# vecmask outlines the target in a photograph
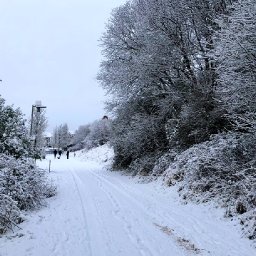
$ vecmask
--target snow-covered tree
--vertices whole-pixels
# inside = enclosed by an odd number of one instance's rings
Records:
[[[112,121],[105,116],[101,120],[97,120],[92,123],[80,126],[76,131],[72,140],[73,145],[71,149],[76,150],[82,149],[83,148],[88,149],[102,145],[108,142],[110,139],[112,132]]]
[[[52,141],[52,146],[56,148],[59,148],[60,146],[59,140],[59,136],[58,127],[55,127],[54,132],[53,130]]]
[[[219,75],[219,81],[217,89],[219,93],[219,96],[228,111],[228,114],[236,128],[235,129],[255,132],[256,126],[256,17],[256,8],[255,1],[251,0],[239,0],[229,8],[230,13],[220,19],[219,22],[221,29],[216,36],[217,47],[215,53],[216,58],[218,62],[217,70]]]
[[[15,109],[10,106],[5,106],[5,102],[4,99],[0,98],[0,153],[3,153],[11,155],[17,158],[24,156],[25,158],[31,154],[31,147],[27,129],[25,124],[25,120],[23,115],[19,109]]]
[[[91,124],[90,125],[90,133],[88,134],[83,142],[88,148],[94,147],[105,144],[106,143],[109,141],[111,133],[111,121],[108,119],[104,119],[95,121]]]
[[[70,146],[71,140],[71,135],[69,131],[68,125],[66,123],[59,126],[54,129],[52,141],[53,141],[53,146],[57,148],[59,148],[66,149],[69,144]]]
[[[81,149],[82,147],[82,143],[87,136],[89,135],[90,131],[90,126],[88,123],[87,125],[83,125],[79,126],[77,130],[75,132],[74,136],[72,140],[72,144],[74,144],[76,148],[77,149]]]
[[[144,119],[150,119],[153,127],[159,127],[161,135],[154,138],[154,143],[149,152],[145,151],[142,147],[139,155],[152,154],[152,148],[157,152],[165,149],[169,138],[173,137],[172,146],[178,143],[184,147],[209,139],[210,135],[224,129],[226,125],[224,113],[215,98],[216,75],[215,70],[215,64],[211,54],[213,47],[213,35],[218,26],[214,21],[217,14],[225,9],[225,1],[205,0],[180,1],[174,0],[133,0],[114,10],[105,33],[102,38],[103,53],[104,57],[98,77],[103,87],[113,97],[108,105],[108,109],[113,112],[116,118],[114,122],[117,127],[137,127],[128,133],[130,138],[114,152],[124,151],[136,156],[138,148],[131,143],[138,136],[137,131],[147,131],[148,125]],[[122,141],[122,134],[114,127],[115,137],[119,136]],[[155,136],[154,129],[152,129],[152,134],[140,135],[147,138]],[[131,162],[131,158],[127,156],[126,165]],[[165,126],[168,126],[167,133],[171,133],[165,136]],[[174,130],[178,130],[174,136],[170,136]],[[123,137],[127,137],[125,131]]]
[[[70,134],[69,129],[67,124],[66,123],[62,125],[61,125],[59,129],[60,137],[60,147],[64,149],[67,148],[67,147],[70,143]]]
[[[45,110],[42,108],[38,108],[34,107],[34,109],[32,119],[30,122],[32,122],[31,124],[31,128],[30,135],[32,136],[33,140],[33,146],[35,153],[35,157],[37,158],[41,158],[42,150],[44,149],[45,145],[45,141],[44,134],[46,130],[47,126],[47,119],[45,114]]]

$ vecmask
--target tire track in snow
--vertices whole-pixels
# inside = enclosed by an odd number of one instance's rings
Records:
[[[165,229],[167,228],[174,231],[171,233],[175,236],[175,240],[184,241],[188,244],[188,242],[196,246],[202,255],[208,255],[216,256],[221,250],[226,253],[219,255],[242,255],[238,253],[243,245],[239,239],[237,245],[232,247],[232,242],[228,243],[224,243],[218,234],[224,234],[229,235],[226,225],[222,226],[221,222],[226,222],[223,220],[219,222],[221,218],[217,216],[218,225],[215,225],[213,221],[216,217],[216,215],[212,214],[207,210],[203,209],[204,205],[199,211],[192,211],[195,209],[192,205],[186,206],[182,209],[181,203],[176,203],[171,207],[168,202],[167,198],[163,197],[166,205],[158,203],[158,196],[154,197],[149,194],[139,194],[142,192],[139,188],[134,190],[134,187],[128,185],[129,183],[122,182],[122,179],[110,175],[106,175],[106,171],[101,173],[94,173],[99,177],[106,180],[110,186],[114,186],[121,193],[125,196],[126,195],[137,203],[146,210],[147,213],[153,217],[158,215],[159,222],[155,221],[154,223],[155,227],[159,226]],[[179,210],[176,212],[176,204]],[[160,205],[161,211],[158,210]]]
[[[141,202],[130,195],[130,191],[128,192],[127,193],[127,189],[121,190],[119,186],[120,185],[123,189],[124,187],[118,183],[118,186],[113,183],[106,178],[101,175],[99,175],[94,172],[90,171],[90,173],[94,176],[101,182],[107,183],[109,185],[120,194],[121,194],[133,203],[138,208],[143,212],[144,216],[147,216],[150,220],[151,218],[151,224],[154,226],[158,225],[162,226],[163,225],[162,220],[166,220],[168,224],[169,223],[171,218],[172,222],[179,226],[181,225],[171,216],[169,214],[168,216],[164,214],[164,215],[155,212],[155,211],[152,207],[148,208],[143,206],[143,202]],[[173,232],[173,233],[177,238],[185,240],[191,242],[187,239],[181,237],[183,236],[178,235]],[[187,248],[178,243],[178,245],[190,254],[192,252],[189,250],[187,250]],[[204,249],[198,249],[196,253],[198,254],[198,251],[200,250],[200,253],[206,253]],[[160,216],[161,221],[159,224],[158,222]],[[104,191],[110,194],[112,193],[106,191]],[[149,210],[151,210],[151,214],[149,214]],[[152,213],[152,210],[154,210],[154,213]],[[178,239],[174,239],[175,242]],[[208,251],[207,255],[210,255]],[[112,199],[114,198],[112,194]],[[117,201],[114,202],[117,204]]]
[[[97,220],[99,224],[100,222],[102,236],[104,237],[104,241],[107,241],[107,244],[106,244],[108,251],[107,249],[108,254],[109,252],[113,252],[113,249],[111,247],[112,244],[114,244],[114,240],[113,242],[110,232],[105,228],[105,225],[103,219],[99,217],[104,215],[103,214],[101,210],[102,209],[101,204],[99,200],[95,198],[95,208],[97,215]]]
[[[75,186],[79,199],[81,203],[81,208],[83,217],[84,225],[84,230],[85,234],[86,244],[87,245],[85,249],[86,249],[86,251],[85,255],[87,256],[92,256],[92,250],[90,240],[91,242],[90,237],[89,230],[88,226],[86,213],[84,205],[83,199],[80,192],[76,179],[77,175],[74,173],[73,169],[70,169],[71,173]],[[89,255],[88,254],[89,252]]]
[[[136,239],[134,238],[134,234],[131,229],[130,225],[121,214],[117,219],[117,211],[121,213],[119,204],[115,203],[113,200],[103,188],[102,183],[98,178],[93,175],[91,171],[86,171],[91,177],[86,177],[87,181],[83,182],[83,179],[78,176],[80,175],[73,173],[78,181],[85,186],[89,179],[91,184],[92,184],[95,191],[91,191],[88,201],[87,206],[89,203],[90,212],[94,214],[94,223],[96,219],[97,221],[93,227],[95,231],[96,226],[98,227],[97,229],[103,236],[101,239],[108,248],[108,251],[105,247],[104,255],[110,255],[108,256],[116,255],[120,255],[120,253],[125,253],[127,256],[126,248],[122,248],[121,252],[117,251],[116,245],[117,241],[115,239],[111,239],[111,233],[105,228],[107,227],[112,229],[110,231],[116,235],[117,230],[114,230],[109,220],[115,218],[119,222],[116,222],[117,226],[125,235],[125,240],[129,239],[130,243],[134,245],[132,250],[136,250],[131,254],[133,255],[148,256],[152,256],[157,255],[151,253],[148,248],[142,245],[141,240],[143,240],[136,235]],[[111,213],[111,218],[105,218],[106,212],[101,211],[104,209]],[[96,195],[102,195],[106,196],[105,201],[102,197]],[[107,209],[105,209],[106,205],[108,205]],[[109,207],[110,204],[113,207]],[[112,244],[113,248],[110,248]],[[102,191],[104,192],[99,192],[99,190]],[[96,241],[98,238],[96,236]],[[125,243],[127,246],[127,241]],[[123,227],[122,229],[119,228]],[[96,186],[93,185],[96,184]]]
[[[115,199],[113,195],[102,186],[102,182],[99,178],[94,175],[97,178],[99,187],[104,193],[107,196],[113,207],[113,211],[112,212],[113,216],[123,223],[124,229],[131,242],[137,247],[138,247],[140,255],[145,256],[153,256],[157,254],[152,253],[144,244],[142,239],[139,236],[133,228],[130,222],[127,220],[126,215],[121,213],[121,207],[117,200]]]
[[[122,220],[122,221],[126,223],[132,237],[136,232],[132,228],[131,224],[134,223],[138,226],[143,227],[139,230],[143,230],[142,236],[151,232],[153,230],[148,226],[155,227],[155,220],[159,218],[148,214],[148,209],[141,205],[128,194],[119,189],[117,185],[112,184],[110,181],[99,175],[94,172],[90,173],[97,178],[99,183],[106,185],[111,185],[105,188],[111,187],[113,191],[117,191],[118,193],[114,195],[108,190],[103,190],[105,194],[109,196],[112,202],[117,209],[116,213]],[[147,245],[144,245],[143,239],[141,239],[137,232],[137,239],[138,237],[137,243],[139,242],[142,247],[145,251],[142,251],[143,255],[163,255],[167,253],[160,250],[159,245],[154,248],[158,250],[154,252],[150,252],[148,248],[149,248],[154,244],[154,240],[149,241],[149,240],[146,241]],[[131,211],[125,212],[124,211],[118,202],[115,198],[119,193],[125,196],[120,199],[130,202],[130,206],[131,204],[137,207]],[[144,226],[141,226],[141,222],[135,215],[138,211],[147,218],[143,218],[143,222],[145,222],[145,219],[150,220],[149,223],[150,225],[144,223]],[[176,245],[176,247],[179,248],[181,247],[183,251],[182,255],[186,255],[192,253],[185,249],[179,244],[175,243],[175,239],[174,246]],[[127,216],[132,217],[132,221],[127,219]],[[123,213],[119,213],[122,209]]]
[[[118,183],[118,186],[113,183],[106,178],[106,175],[102,176],[97,175],[99,174],[94,174],[96,175],[100,178],[104,179],[107,182],[121,193],[129,198],[140,207],[144,209],[144,210],[148,215],[148,213],[149,210],[154,212],[153,215],[150,216],[153,218],[158,218],[159,215],[161,218],[162,219],[168,220],[169,223],[170,221],[170,220],[180,226],[180,223],[176,221],[177,220],[175,219],[180,217],[180,214],[173,211],[171,212],[173,216],[168,215],[164,214],[163,215],[157,211],[156,212],[157,206],[153,207],[152,206],[148,207],[143,206],[144,202],[145,204],[145,199],[152,204],[152,198],[149,197],[144,194],[142,200],[138,200],[138,198],[140,198],[137,193],[133,193],[134,196],[131,195],[132,191],[133,192],[128,186],[124,186],[124,184],[122,183]],[[170,211],[170,207],[166,207],[166,208],[161,205],[162,209],[166,210],[163,212],[168,212]],[[193,223],[198,224],[197,220],[193,220]],[[121,187],[122,189],[118,188]]]
[[[78,188],[82,203],[84,202],[82,195],[86,195],[86,204],[82,204],[84,205],[84,212],[86,208],[93,218],[87,218],[90,224],[91,225],[87,225],[87,229],[90,234],[91,248],[91,255],[108,255],[110,256],[115,255],[119,255],[118,252],[116,253],[116,241],[113,240],[110,232],[106,228],[104,221],[104,214],[102,211],[102,204],[101,206],[102,199],[98,197],[92,190],[88,189],[88,184],[86,183],[89,179],[92,186],[95,183],[90,178],[96,179],[90,173],[90,177],[87,177],[87,181],[85,183],[81,177],[73,170],[73,176],[75,179]]]
[[[140,207],[144,209],[145,213],[149,215],[148,213],[150,210],[152,219],[158,218],[165,221],[165,225],[162,221],[160,222],[153,222],[154,226],[158,226],[167,227],[173,231],[172,233],[175,234],[176,240],[180,240],[181,239],[185,241],[189,241],[190,243],[197,244],[200,248],[201,244],[200,239],[198,239],[193,236],[193,240],[185,238],[186,234],[188,230],[187,226],[175,219],[180,219],[180,212],[176,212],[172,210],[172,208],[161,205],[162,209],[162,215],[158,210],[157,212],[158,206],[154,207],[152,206],[148,207],[144,207],[145,200],[152,204],[152,198],[144,194],[143,193],[143,197],[141,197],[127,186],[123,183],[118,183],[118,185],[109,180],[107,175],[102,175],[94,174],[103,179],[110,185],[116,189],[121,193],[126,196],[127,196],[133,201]],[[201,238],[202,230],[202,225],[198,216],[194,217],[193,215],[189,215],[190,228],[194,230],[198,234],[198,238]],[[200,253],[204,253],[206,255],[213,255],[208,250],[202,249],[197,249],[197,254],[199,250],[200,250]],[[170,220],[172,223],[171,227],[166,225],[166,223],[170,223]],[[214,240],[214,239],[210,237],[208,238]],[[133,196],[130,194],[133,193]],[[139,200],[139,198],[143,200]],[[178,234],[177,232],[178,229]]]

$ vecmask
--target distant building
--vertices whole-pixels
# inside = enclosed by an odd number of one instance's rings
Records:
[[[44,136],[45,146],[47,147],[51,147],[51,143],[52,137],[51,133],[47,132],[49,133],[45,133]]]

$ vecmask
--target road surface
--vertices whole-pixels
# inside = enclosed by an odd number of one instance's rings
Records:
[[[113,256],[184,256],[188,255],[239,256],[256,255],[248,240],[241,238],[240,228],[233,226],[233,223],[222,218],[222,211],[207,206],[187,205],[182,205],[175,191],[161,185],[159,181],[148,184],[138,182],[139,180],[123,175],[118,172],[112,172],[105,170],[102,164],[92,161],[82,161],[77,157],[72,157],[68,160],[63,157],[62,159],[52,159],[51,171],[50,175],[58,185],[58,193],[56,197],[49,199],[47,206],[35,212],[29,213],[25,222],[21,224],[22,230],[17,230],[0,239],[0,256]],[[46,167],[48,163],[46,159],[41,165]]]

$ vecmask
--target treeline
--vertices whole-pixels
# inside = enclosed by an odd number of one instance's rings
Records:
[[[32,142],[29,132],[26,126],[26,121],[19,109],[15,109],[11,106],[6,106],[4,99],[0,96],[0,234],[1,234],[12,228],[22,221],[22,211],[36,208],[43,204],[44,199],[55,194],[55,187],[48,181],[44,171],[37,168],[34,160],[37,155],[37,149],[35,149],[34,141]]]
[[[65,122],[65,124],[60,125],[55,128],[53,132],[53,135],[51,139],[52,139],[51,144],[53,147],[61,149],[65,149],[65,150],[71,145],[72,141],[72,135],[69,130],[68,126]]]
[[[255,221],[252,217],[256,206],[255,178],[256,162],[255,156],[256,128],[256,20],[256,8],[254,0],[131,0],[114,10],[101,40],[104,58],[98,75],[98,79],[111,97],[106,107],[114,114],[112,137],[111,141],[115,154],[113,169],[125,169],[133,174],[152,175],[160,175],[164,174],[169,185],[179,182],[180,186],[179,190],[183,197],[193,199],[205,201],[215,198],[223,203],[227,208],[227,215],[241,214],[246,217],[247,236],[252,239],[256,238]],[[170,165],[176,167],[171,170]]]
[[[111,134],[111,129],[112,125],[111,124],[111,120],[106,117],[106,116],[102,118],[104,119],[94,121],[94,122],[84,125],[79,126],[77,130],[76,130],[73,138],[72,139],[72,145],[71,150],[89,149],[102,145],[106,143],[110,140]]]

